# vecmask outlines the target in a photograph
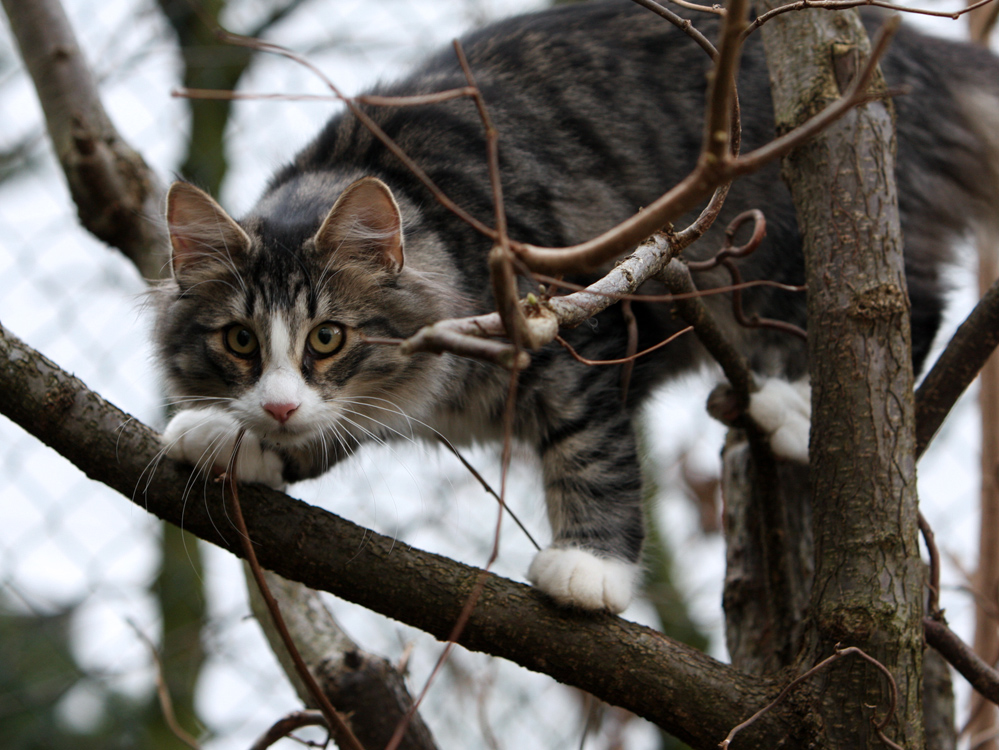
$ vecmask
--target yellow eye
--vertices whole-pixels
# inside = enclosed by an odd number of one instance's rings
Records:
[[[341,348],[344,342],[344,331],[338,324],[328,321],[318,325],[309,333],[307,342],[312,353],[320,357],[332,355]]]
[[[258,343],[257,338],[253,331],[247,327],[239,324],[235,324],[224,330],[224,340],[227,347],[232,353],[240,357],[249,357],[255,354],[258,348]]]

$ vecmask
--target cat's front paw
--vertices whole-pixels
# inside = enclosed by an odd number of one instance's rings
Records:
[[[240,428],[236,419],[226,412],[216,409],[191,409],[178,412],[168,423],[162,437],[165,453],[170,458],[192,464],[205,472],[213,467],[225,471],[230,460]],[[283,461],[279,455],[263,447],[258,439],[250,433],[245,433],[240,448],[235,467],[235,478],[241,482],[261,483],[282,490],[286,484],[283,478]]]
[[[601,557],[584,549],[572,547],[561,548],[550,547],[538,553],[530,567],[527,577],[534,585],[561,605],[591,610],[607,610],[613,613],[621,613],[632,600],[639,567],[618,559]]]
[[[751,394],[748,410],[749,415],[768,436],[771,448],[777,457],[806,464],[809,458],[808,452],[811,412],[810,387],[807,381],[791,382],[773,377],[765,381],[759,390]]]

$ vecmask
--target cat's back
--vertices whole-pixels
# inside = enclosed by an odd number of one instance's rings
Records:
[[[500,21],[466,35],[459,41],[498,135],[504,193],[514,238],[544,244],[567,244],[603,230],[645,205],[693,166],[702,132],[701,115],[711,59],[679,30],[628,0],[606,0],[560,7]],[[471,97],[418,106],[360,106],[457,204],[491,225],[493,210],[482,120]],[[335,116],[323,131],[272,183],[272,189],[303,173],[325,171],[374,174],[434,214],[427,191],[407,167],[351,114]],[[436,93],[469,85],[453,48],[448,45],[400,80],[376,87],[372,93],[384,96],[409,96]],[[595,209],[580,217],[579,204]]]
[[[694,165],[701,143],[710,57],[689,35],[629,0],[603,0],[569,5],[500,21],[462,37],[461,44],[498,134],[502,182],[511,236],[519,240],[549,246],[573,244],[598,234],[647,205],[685,176]],[[945,243],[994,209],[998,190],[995,126],[999,124],[999,64],[991,54],[960,44],[929,38],[903,26],[883,62],[890,86],[899,90],[899,178],[903,227],[911,237],[928,236],[928,242],[912,249],[932,270]],[[271,181],[270,193],[307,175],[313,183],[330,186],[329,195],[314,194],[316,217],[336,199],[336,189],[365,174],[384,180],[411,210],[408,218],[415,249],[426,233],[469,272],[468,289],[487,287],[483,258],[490,242],[442,207],[406,165],[349,112],[334,117],[317,138]],[[466,97],[416,106],[361,106],[365,113],[456,203],[480,221],[492,226],[494,206],[488,171],[483,123],[472,100]],[[780,251],[761,261],[760,273],[789,282],[801,264],[787,260],[797,241],[793,209],[775,163],[733,186],[722,220],[752,206],[766,211],[772,240]],[[744,49],[739,79],[744,152],[775,137],[766,63],[758,34],[753,34]],[[388,96],[431,94],[468,85],[454,49],[447,46],[399,81],[377,87],[373,93]],[[698,17],[695,24],[708,39],[715,39],[718,25],[713,17]],[[869,31],[879,22],[867,16]]]

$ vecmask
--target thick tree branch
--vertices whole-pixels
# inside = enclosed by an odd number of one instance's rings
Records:
[[[331,704],[347,717],[354,734],[363,747],[373,750],[386,747],[398,724],[414,705],[402,676],[387,660],[364,651],[342,630],[315,590],[266,571],[264,577],[273,597],[279,602],[285,624],[300,655]],[[315,701],[295,669],[286,645],[272,619],[260,590],[251,575],[247,575],[251,608],[289,680],[304,703],[314,705]],[[436,750],[436,745],[430,732],[418,714],[413,714],[401,745],[400,750]]]
[[[698,748],[713,748],[729,729],[771,699],[777,690],[771,682],[746,675],[649,629],[613,616],[576,613],[557,609],[529,587],[486,573],[485,589],[459,642],[467,648],[494,654],[576,686],[645,717]],[[238,555],[240,548],[235,529],[225,520],[221,486],[192,477],[183,467],[161,459],[157,435],[92,392],[86,386],[0,327],[0,411],[78,466],[92,479],[105,483],[155,515]],[[245,486],[241,492],[246,522],[262,565],[287,578],[329,592],[445,639],[482,572],[475,568],[416,549],[274,491],[258,486]],[[751,734],[760,746],[773,746],[788,736],[801,736],[792,714],[775,712],[753,727]]]
[[[121,139],[101,104],[97,85],[80,49],[59,0],[1,0],[11,28],[39,97],[54,150],[65,174],[81,223],[95,236],[124,253],[147,279],[160,279],[164,273],[163,249],[167,247],[165,229],[160,219],[163,197],[162,187],[140,155]]]
[[[924,632],[927,644],[937,650],[971,685],[977,692],[995,704],[999,704],[999,673],[976,654],[973,649],[961,640],[946,624],[931,617],[926,617],[923,621]]]
[[[890,101],[880,101],[856,110],[789,155],[783,165],[801,231],[808,287],[808,354],[812,404],[809,472],[815,548],[815,570],[802,654],[823,655],[838,644],[858,646],[890,670],[899,692],[899,709],[887,733],[899,746],[924,748],[921,702],[922,650],[919,635],[923,606],[923,570],[919,557],[915,471],[915,419],[908,308],[894,173],[893,115]],[[845,84],[836,73],[836,57],[845,47],[869,63],[885,39],[882,33],[870,48],[857,12],[811,12],[776,16],[762,28],[778,130],[787,130],[830,101]],[[832,747],[880,749],[884,741],[866,722],[842,720],[844,704],[857,699],[871,706],[884,702],[884,686],[871,667],[829,672],[823,676],[818,712],[826,721],[825,741]],[[885,91],[879,72],[870,80],[873,89]],[[777,3],[761,0],[757,11],[767,11]]]
[[[999,343],[999,282],[995,282],[989,289],[959,328],[924,379],[916,393],[916,405],[917,425],[916,429],[917,457],[923,453],[957,400],[975,378]]]

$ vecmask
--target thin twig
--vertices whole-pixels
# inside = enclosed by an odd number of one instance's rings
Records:
[[[755,251],[766,234],[766,223],[762,210],[752,209],[739,214],[731,221],[725,232],[725,244],[714,257],[705,261],[687,263],[689,269],[694,272],[705,271],[720,265],[728,271],[732,281],[732,307],[734,320],[745,328],[768,328],[794,335],[803,340],[807,340],[807,333],[798,326],[779,320],[761,317],[756,314],[748,316],[744,312],[741,292],[743,285],[741,273],[733,259],[746,257]],[[741,226],[750,219],[754,220],[754,230],[751,237],[744,245],[733,247],[734,236]]]
[[[670,303],[684,299],[698,299],[758,287],[766,287],[791,292],[805,292],[808,288],[804,285],[793,285],[766,279],[751,280],[717,287],[695,288],[692,292],[677,294],[661,294],[627,293],[600,290],[594,286],[586,286],[573,283],[557,277],[552,277],[541,274],[532,274],[533,278],[550,286],[598,296],[604,296],[615,301],[628,301],[652,303]],[[365,341],[384,343],[399,343],[402,339],[384,339],[366,338]],[[549,299],[564,299],[567,297],[553,297]],[[686,265],[691,266],[689,260]]]
[[[513,369],[510,373],[510,380],[504,416],[504,438],[501,465],[501,485],[498,499],[500,508],[494,533],[494,541],[490,556],[484,568],[480,570],[472,591],[468,597],[448,637],[446,645],[421,691],[406,714],[399,722],[392,737],[385,750],[397,750],[410,721],[429,691],[436,677],[445,664],[467,625],[484,589],[490,569],[498,557],[501,525],[505,503],[505,495],[507,475],[512,455],[512,444],[514,423],[516,415],[516,400],[519,378],[519,372]]]
[[[725,12],[721,5],[715,4],[709,6],[697,3],[689,2],[685,0],[669,0],[673,3],[683,8],[697,12],[704,12],[717,15],[721,15]]]
[[[716,161],[701,158],[694,170],[676,185],[638,213],[599,236],[574,246],[563,248],[541,247],[524,243],[511,242],[511,247],[521,260],[532,270],[556,276],[581,269],[594,269],[618,256],[696,206],[713,192],[715,188],[738,177],[758,170],[764,165],[785,155],[826,128],[858,105],[881,98],[882,93],[868,93],[867,89],[882,57],[899,23],[897,17],[887,20],[873,42],[871,55],[842,97],[792,131],[749,153],[738,157]]]
[[[699,31],[695,28],[690,20],[683,18],[654,0],[632,0],[637,4],[649,10],[670,22],[689,36],[714,60],[718,57],[718,52],[714,45]],[[723,15],[725,11],[721,11],[717,15]]]
[[[296,729],[307,726],[319,726],[328,727],[323,712],[316,710],[305,710],[292,712],[272,725],[262,736],[255,741],[249,750],[265,750],[273,745],[279,740],[287,736]]]
[[[940,581],[940,556],[935,540],[935,536],[931,526],[921,511],[918,515],[918,524],[928,551],[930,566],[929,585],[929,598],[927,609],[931,617],[937,618],[941,616],[941,611],[939,605]]]
[[[164,677],[164,670],[162,661],[154,643],[138,626],[133,620],[127,619],[126,621],[138,636],[147,646],[156,666],[156,678],[157,694],[164,720],[170,730],[178,740],[194,750],[200,750],[200,746],[196,739],[184,730],[177,719],[173,706],[168,686]]]
[[[224,89],[213,89],[178,87],[171,91],[172,97],[198,100],[253,101],[317,101],[321,102],[342,101],[343,97],[333,94],[310,94],[270,93],[235,91]],[[398,107],[419,106],[443,102],[471,96],[469,88],[463,87],[429,94],[393,97],[372,95],[360,95],[352,99],[355,103],[373,106],[387,106]]]
[[[239,501],[235,472],[236,457],[245,432],[240,429],[225,472],[220,477],[225,495],[228,501],[245,556],[261,594],[299,675],[322,712],[332,735],[339,746],[351,750],[365,750],[348,724],[332,705],[303,660],[291,637],[277,602],[267,584],[247,529]]]
[[[527,529],[516,514],[506,505],[502,501],[500,496],[492,487],[488,482],[462,454],[453,444],[442,435],[438,433],[437,438],[455,456],[480,484],[484,490],[500,503],[514,522],[521,530],[536,549],[541,550],[540,546]]]
[[[337,99],[343,102],[349,110],[375,138],[381,142],[431,193],[439,203],[477,231],[495,240],[497,236],[495,231],[474,217],[451,200],[418,164],[389,136],[380,127],[369,115],[363,111],[355,100],[342,94],[338,87],[314,64],[301,55],[279,45],[254,38],[242,36],[228,31],[216,24],[215,29],[218,36],[229,43],[279,55],[291,60],[304,67],[318,77]]]
[[[453,44],[458,61],[469,87],[483,126],[486,144],[488,171],[494,209],[495,229],[495,243],[489,255],[488,262],[494,298],[507,335],[511,339],[514,349],[519,353],[524,347],[533,349],[539,347],[533,341],[520,303],[509,240],[499,164],[498,135],[459,40],[454,40]]]
[[[757,17],[743,33],[743,39],[773,17],[787,12],[800,10],[808,8],[818,8],[830,10],[840,10],[868,6],[878,7],[903,12],[951,19],[956,20],[961,16],[980,7],[993,3],[996,0],[979,0],[975,3],[957,11],[938,11],[908,7],[883,0],[798,0],[786,5],[775,8]]]
[[[626,325],[628,338],[626,352],[626,359],[622,368],[620,380],[621,384],[621,399],[623,404],[628,405],[628,394],[637,351],[639,335],[637,319],[633,311],[631,300],[621,300],[620,309]]]
[[[722,750],[727,750],[736,734],[750,726],[783,701],[792,689],[836,661],[848,655],[855,655],[867,661],[880,670],[888,680],[890,692],[890,704],[885,716],[879,721],[872,720],[879,738],[893,750],[903,750],[899,746],[884,735],[883,731],[894,715],[897,705],[897,685],[889,670],[880,662],[869,655],[858,647],[836,648],[836,652],[823,660],[788,684],[771,703],[762,708],[745,721],[733,728],[719,745]]]
[[[704,135],[700,159],[712,164],[732,158],[731,139],[732,112],[736,89],[736,81],[742,49],[741,32],[747,26],[748,0],[728,0],[720,27],[718,54],[708,88]]]
[[[624,364],[632,364],[635,360],[671,343],[681,336],[693,330],[693,326],[688,326],[673,334],[656,344],[640,352],[630,354],[623,358],[608,360],[593,360],[582,357],[567,341],[560,336],[556,336],[555,340],[564,348],[565,348],[576,361],[589,366],[617,365]]]
[[[681,317],[693,327],[700,341],[720,366],[732,386],[738,412],[742,414],[748,406],[750,393],[756,389],[754,379],[748,363],[745,358],[732,344],[708,312],[703,302],[697,298],[686,297],[676,301],[676,307]],[[674,260],[660,273],[659,278],[674,295],[688,295],[695,290],[688,268],[678,260]]]

